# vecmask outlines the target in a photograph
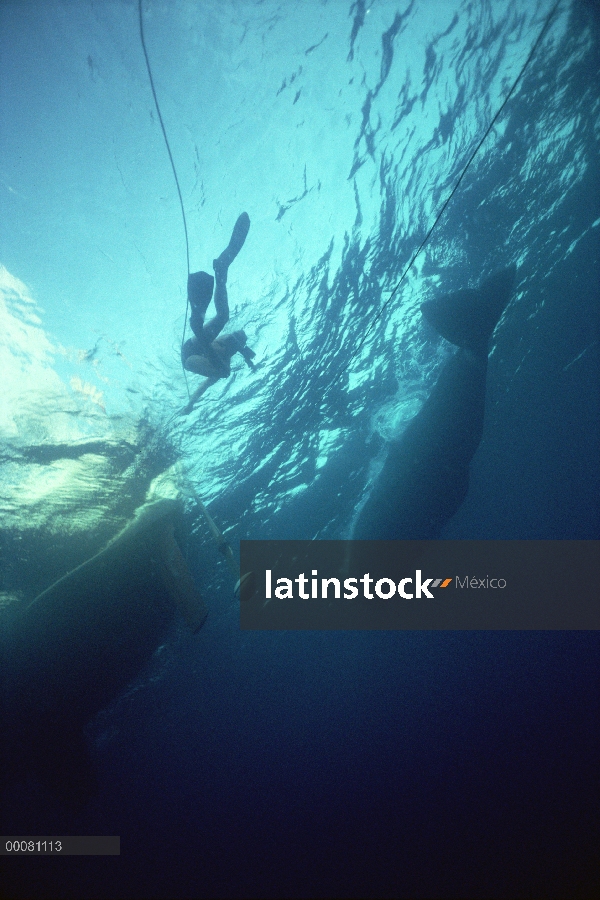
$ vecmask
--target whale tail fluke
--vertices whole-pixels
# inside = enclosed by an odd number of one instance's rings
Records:
[[[453,294],[427,301],[421,305],[421,311],[426,320],[448,341],[460,347],[470,350],[478,355],[487,354],[489,341],[500,318],[510,298],[516,278],[516,266],[512,266],[495,273],[484,281],[478,289],[465,289]]]

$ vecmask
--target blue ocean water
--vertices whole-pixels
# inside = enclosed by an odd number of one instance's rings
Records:
[[[147,418],[173,453],[233,546],[242,538],[344,538],[386,444],[424,399],[448,350],[421,323],[419,304],[435,294],[477,285],[488,272],[516,262],[517,289],[493,339],[483,442],[472,461],[470,495],[444,532],[446,538],[587,539],[599,537],[598,315],[600,195],[599,178],[598,14],[594,4],[561,2],[523,77],[400,288],[392,293],[522,67],[553,5],[522,0],[402,2],[149,2],[142,5],[148,53],[187,212],[191,269],[210,268],[242,209],[252,218],[249,237],[228,278],[232,328],[244,328],[257,355],[257,373],[237,363],[231,379],[211,389],[187,419],[172,415],[187,399],[179,352],[185,312],[186,248],[177,194],[151,94],[139,36],[137,3],[50,2],[0,7],[0,158],[2,283],[8,318],[3,431],[32,447],[66,415],[65,389],[86,397],[115,428]],[[2,832],[18,834],[121,834],[119,859],[8,860],[2,869],[12,897],[251,897],[390,896],[452,897],[593,896],[597,890],[598,639],[594,633],[241,633],[231,578],[192,502],[187,507],[186,555],[211,612],[197,637],[176,626],[141,679],[88,729],[101,790],[82,812],[68,812],[33,780],[11,787],[4,804]],[[18,589],[26,574],[5,555],[2,590]],[[37,509],[24,482],[11,514],[27,518]],[[66,539],[52,539],[58,577],[69,552]]]

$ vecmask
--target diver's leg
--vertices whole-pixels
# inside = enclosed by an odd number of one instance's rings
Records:
[[[244,212],[237,219],[227,248],[213,261],[213,267],[215,274],[215,286],[214,299],[216,314],[212,320],[204,325],[203,332],[204,339],[212,342],[220,333],[229,320],[228,298],[226,285],[229,266],[237,256],[244,244],[250,227],[250,220],[248,214]]]
[[[215,317],[203,325],[203,338],[211,344],[229,321],[229,312],[227,288],[227,268],[215,268],[215,282],[214,301],[216,312]]]
[[[198,339],[202,340],[205,314],[213,294],[214,277],[205,272],[201,271],[200,272],[192,273],[188,276],[187,289],[188,299],[191,308],[190,323],[193,332]]]

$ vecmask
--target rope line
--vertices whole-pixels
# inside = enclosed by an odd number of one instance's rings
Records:
[[[144,34],[142,7],[142,0],[139,0],[138,4],[139,16],[139,29],[141,42],[153,97],[157,113],[169,158],[178,194],[185,237],[187,273],[189,278],[190,268],[189,243],[187,224],[183,200],[178,177],[167,134],[163,120],[154,84],[151,67],[146,46]],[[185,333],[187,325],[189,306],[189,299],[187,299],[182,340],[182,347],[185,337]],[[182,364],[188,395],[190,397],[187,374]]]
[[[557,0],[547,17],[543,26],[523,66],[509,91],[468,160],[450,194],[446,199],[428,232],[406,267],[388,299],[380,309],[369,326],[357,348],[350,358],[350,364],[360,352],[372,330],[387,308],[393,300],[408,272],[424,248],[453,196],[457,190],[472,162],[513,93],[535,53],[561,0]]]

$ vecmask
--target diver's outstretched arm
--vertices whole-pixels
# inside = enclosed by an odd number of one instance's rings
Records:
[[[180,411],[180,415],[188,415],[192,411],[195,404],[209,387],[216,383],[219,379],[213,377],[209,377],[201,384],[191,396],[187,405]]]

